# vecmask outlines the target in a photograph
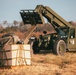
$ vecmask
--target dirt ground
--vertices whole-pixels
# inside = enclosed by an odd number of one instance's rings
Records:
[[[15,67],[11,69],[6,68],[0,69],[0,75],[11,75],[9,74],[14,75],[76,75],[76,52],[68,52],[64,55],[66,56],[59,56],[52,54],[54,53],[42,51],[40,53],[35,55],[36,54],[33,54],[31,59],[32,63],[32,65],[30,66],[25,66]]]
[[[68,52],[63,56],[59,56],[55,55],[50,51],[42,51],[38,54],[33,54],[31,59],[32,63],[32,65],[28,66],[21,66],[13,67],[12,69],[6,68],[0,68],[0,75],[11,75],[9,74],[14,75],[76,75],[76,52]],[[18,34],[21,35],[22,37],[22,34]]]

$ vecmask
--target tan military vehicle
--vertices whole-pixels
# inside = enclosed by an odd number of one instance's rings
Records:
[[[71,25],[70,23],[66,21],[60,16],[50,8],[47,6],[39,5],[38,4],[34,10],[21,10],[20,12],[22,19],[25,25],[26,24],[31,24],[33,26],[33,30],[37,25],[41,24],[45,24],[43,23],[45,22],[43,17],[44,17],[49,21],[47,22],[51,23],[54,28],[56,32],[51,34],[46,34],[46,31],[44,31],[45,36],[44,34],[44,36],[40,36],[40,38],[36,39],[35,40],[33,43],[32,48],[35,54],[36,53],[37,53],[41,50],[52,50],[53,52],[54,53],[58,55],[64,55],[67,50],[70,51],[76,51],[76,27]]]

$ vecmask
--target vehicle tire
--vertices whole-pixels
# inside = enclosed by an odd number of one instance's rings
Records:
[[[33,42],[32,49],[33,49],[33,53],[36,54],[40,52],[40,50],[38,46],[38,42]]]
[[[64,41],[65,40],[56,40],[54,44],[53,45],[53,53],[58,54],[56,55],[61,55],[61,56],[65,54],[66,50],[66,45]]]

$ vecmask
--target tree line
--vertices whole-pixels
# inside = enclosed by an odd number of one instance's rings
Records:
[[[23,33],[28,31],[28,29],[32,26],[29,24],[24,25],[24,23],[23,22],[19,22],[15,20],[14,20],[12,24],[10,26],[9,23],[7,21],[3,21],[3,24],[0,24],[0,33],[6,33],[4,32],[8,33],[11,32],[9,33],[13,32],[17,32],[18,31]],[[34,31],[36,32],[40,32],[45,30],[50,31],[54,30],[53,29],[52,25],[51,24],[47,24],[47,23],[43,25],[38,25]],[[70,21],[69,23],[73,24],[71,25],[76,25],[76,22]],[[7,25],[7,27],[3,28],[5,27],[2,25]]]

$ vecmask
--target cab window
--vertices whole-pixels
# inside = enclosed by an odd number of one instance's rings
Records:
[[[75,29],[71,28],[73,29],[70,29],[70,38],[75,38]]]

